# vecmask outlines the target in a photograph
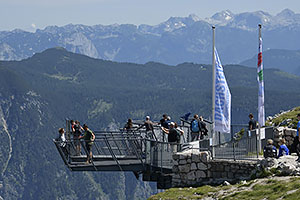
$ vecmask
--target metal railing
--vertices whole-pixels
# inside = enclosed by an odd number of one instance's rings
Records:
[[[179,143],[158,142],[151,140],[147,140],[146,138],[145,142],[146,146],[146,150],[145,152],[146,154],[145,159],[146,157],[145,163],[152,167],[156,167],[161,169],[172,169],[173,165],[173,160],[172,155],[177,152],[181,150],[181,144]]]
[[[250,135],[248,135],[248,131],[246,135],[246,136],[240,138],[234,139],[228,142],[221,144],[211,146],[209,149],[211,151],[213,160],[214,159],[226,159],[241,160],[248,159],[252,160],[253,159],[257,159],[259,156],[258,139],[256,133],[257,132],[250,132]]]
[[[173,165],[173,161],[172,156],[174,151],[180,150],[180,144],[157,141],[153,139],[149,139],[144,131],[95,131],[95,139],[92,146],[92,152],[93,156],[92,160],[92,164],[97,171],[96,165],[104,164],[97,161],[114,161],[114,165],[118,165],[120,171],[122,171],[122,163],[126,165],[126,161],[135,161],[135,164],[146,165],[150,166],[150,168],[154,167],[161,170],[166,169],[171,169]],[[60,141],[53,140],[62,158],[66,165],[74,167],[76,165],[82,165],[86,161],[88,152],[83,139],[79,140],[74,139],[72,135],[69,135],[70,139],[67,139],[63,147]],[[80,146],[80,149],[77,147]]]
[[[243,160],[247,159],[250,160],[254,160],[259,158],[260,154],[262,154],[262,149],[266,144],[266,140],[270,138],[271,140],[273,137],[273,127],[266,127],[249,131],[247,125],[241,125],[232,125],[232,138],[230,141],[211,145],[208,149],[212,154],[213,159],[224,159]]]

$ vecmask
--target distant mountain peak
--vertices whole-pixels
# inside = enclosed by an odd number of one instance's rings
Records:
[[[196,22],[196,21],[200,21],[201,20],[198,16],[194,14],[191,14],[187,17],[190,19],[191,19]]]
[[[221,21],[226,20],[224,21],[228,21],[232,19],[233,19],[234,15],[230,10],[225,10],[220,12],[219,12],[213,15],[211,18],[215,20]]]
[[[289,18],[295,15],[295,14],[296,13],[291,10],[287,8],[281,11],[281,12],[276,15],[277,16],[282,17]]]

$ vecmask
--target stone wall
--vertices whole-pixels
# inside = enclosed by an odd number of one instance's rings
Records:
[[[181,187],[198,186],[206,184],[219,184],[225,181],[234,182],[241,180],[246,180],[250,179],[251,175],[256,172],[256,161],[240,161],[218,160],[211,160],[210,152],[202,152],[190,150],[190,151],[183,152],[177,153],[173,155],[174,162],[172,180],[172,187]]]
[[[274,145],[277,147],[279,147],[278,142],[280,138],[284,138],[286,140],[286,144],[289,149],[291,152],[295,152],[294,145],[293,147],[294,139],[295,138],[297,133],[296,129],[293,129],[285,127],[278,127],[274,129]]]

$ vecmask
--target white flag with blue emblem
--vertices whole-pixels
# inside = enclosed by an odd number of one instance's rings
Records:
[[[223,68],[221,63],[216,48],[215,50],[215,69],[216,67],[215,74],[215,106],[214,123],[215,129],[213,130],[223,133],[230,133],[231,117],[231,95],[224,73]]]

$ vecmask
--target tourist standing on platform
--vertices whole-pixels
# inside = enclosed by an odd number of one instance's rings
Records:
[[[178,125],[175,121],[175,128],[178,134],[177,135],[177,143],[180,143],[181,137],[182,134],[183,136],[184,132],[184,131],[178,127]]]
[[[168,118],[167,114],[163,114],[163,118],[160,120],[159,124],[163,127],[169,129],[168,121],[167,117]]]
[[[75,144],[76,150],[76,154],[78,157],[81,153],[81,148],[80,141],[79,137],[81,136],[83,129],[80,125],[80,122],[77,120],[76,120],[74,125],[73,126],[72,130],[73,129],[74,129],[73,136],[74,146]]]
[[[141,128],[145,127],[146,131],[146,137],[152,139],[156,139],[156,137],[154,133],[154,125],[152,121],[150,120],[150,116],[146,116],[146,120],[145,120],[144,124],[137,128],[137,130],[141,129]]]
[[[206,124],[203,120],[203,117],[201,116],[199,117],[200,129],[200,139],[203,139],[205,135],[206,137],[208,134],[208,130],[206,126]]]
[[[125,129],[128,133],[128,131],[132,131],[133,129],[133,123],[131,118],[130,117],[124,127],[124,131]]]
[[[179,131],[177,131],[175,127],[175,123],[174,122],[170,122],[170,126],[169,124],[170,129],[167,129],[163,127],[161,127],[164,133],[168,134],[168,141],[170,144],[170,145],[172,152],[177,152],[177,147],[178,139],[178,135],[180,138],[180,134]]]
[[[248,125],[249,123],[248,130],[252,131],[250,130],[253,130],[257,128],[257,123],[255,119],[254,121],[254,117],[252,113],[249,114],[249,120],[250,118]]]
[[[60,146],[63,152],[66,156],[68,155],[66,147],[67,147],[66,137],[65,136],[65,132],[63,128],[59,128],[58,130],[59,134],[57,138],[56,139],[57,142],[59,142],[59,146]]]
[[[191,122],[190,129],[191,129],[192,141],[194,141],[199,140],[200,126],[200,122],[199,117],[196,113],[194,116],[194,118]]]
[[[91,163],[92,161],[92,146],[95,139],[95,134],[90,130],[86,124],[84,124],[83,127],[84,131],[85,131],[83,136],[80,136],[79,139],[84,138],[86,150],[87,150],[87,159],[86,164]]]

